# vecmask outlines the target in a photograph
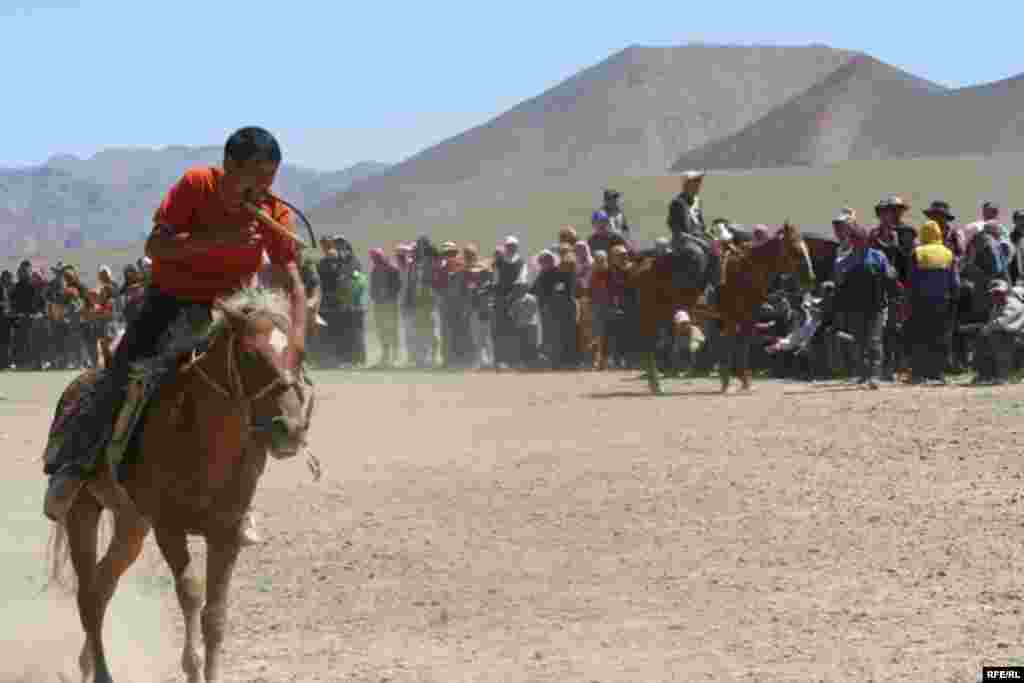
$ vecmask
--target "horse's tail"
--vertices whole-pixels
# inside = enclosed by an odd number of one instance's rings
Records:
[[[70,557],[70,548],[66,523],[52,523],[46,550],[47,580],[43,591],[55,589],[64,594],[71,595],[76,593],[78,585],[77,575],[71,566]],[[103,510],[99,518],[98,551],[103,551],[109,545],[114,533],[114,516],[109,510]],[[85,495],[84,489],[79,495]]]

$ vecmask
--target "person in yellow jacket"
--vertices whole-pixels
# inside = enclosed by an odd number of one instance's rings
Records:
[[[945,383],[944,366],[950,347],[956,297],[960,285],[953,252],[944,245],[942,229],[936,221],[928,221],[920,229],[920,245],[914,249],[911,260],[908,279],[910,310],[908,326],[911,337],[912,359],[911,381]]]

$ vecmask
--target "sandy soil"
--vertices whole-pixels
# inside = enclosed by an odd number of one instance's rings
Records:
[[[1024,387],[994,389],[889,387],[875,393],[824,385],[760,382],[753,396],[718,397],[711,382],[672,382],[669,397],[653,398],[628,374],[446,375],[323,372],[318,377],[321,400],[311,441],[326,471],[315,485],[302,462],[271,463],[256,503],[267,544],[244,552],[234,589],[227,667],[229,682],[338,681],[857,681],[974,681],[983,663],[1009,663],[1024,654],[1020,547],[1024,529],[1020,440]],[[3,610],[0,681],[33,680],[29,673],[71,665],[80,639],[69,605],[40,594],[46,524],[39,513],[43,482],[36,462],[56,394],[67,375],[4,375],[0,381],[0,438],[9,466],[1,492],[8,522],[1,535],[4,555]],[[126,681],[176,681],[181,630],[167,572],[151,544],[113,604],[111,659]]]

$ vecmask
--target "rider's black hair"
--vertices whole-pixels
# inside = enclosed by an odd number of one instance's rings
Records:
[[[245,127],[234,132],[228,139],[225,145],[224,152],[225,159],[230,159],[236,162],[244,163],[250,161],[280,163],[282,159],[281,149],[277,141],[271,133],[261,127]]]

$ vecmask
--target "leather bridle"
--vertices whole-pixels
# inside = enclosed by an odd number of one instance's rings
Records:
[[[251,394],[247,392],[239,367],[237,349],[238,339],[235,331],[226,331],[227,358],[226,367],[227,375],[226,384],[215,380],[202,366],[202,361],[208,356],[209,351],[194,351],[191,359],[183,369],[183,372],[192,371],[203,380],[206,385],[225,398],[240,405],[244,422],[249,432],[266,431],[273,428],[273,422],[258,424],[252,422],[252,405],[276,389],[286,390],[294,387],[305,405],[305,399],[301,380],[296,379],[289,369]]]

